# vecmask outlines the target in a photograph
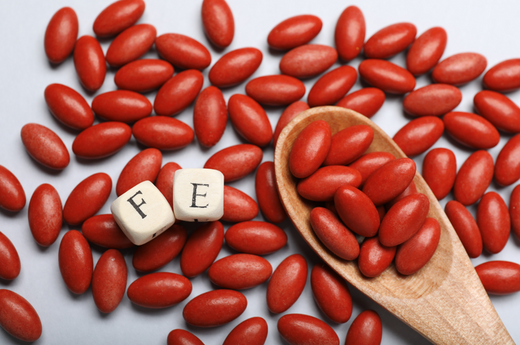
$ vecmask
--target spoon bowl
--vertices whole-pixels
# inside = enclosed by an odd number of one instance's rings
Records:
[[[310,224],[310,211],[319,204],[301,198],[297,192],[296,187],[298,180],[291,175],[288,162],[290,152],[293,144],[301,131],[310,123],[317,120],[325,120],[330,126],[333,134],[345,128],[356,125],[368,125],[374,130],[374,140],[366,152],[382,151],[389,152],[397,158],[407,157],[390,137],[368,118],[354,111],[340,107],[327,106],[309,109],[303,112],[289,123],[280,134],[275,151],[275,171],[278,189],[283,204],[293,224],[313,250],[333,269],[355,287],[435,344],[515,344],[495,310],[475,271],[471,262],[455,231],[434,195],[420,174],[416,172],[414,179],[418,192],[425,194],[429,198],[430,204],[428,216],[437,219],[441,228],[441,237],[436,251],[431,259],[421,270],[410,276],[400,275],[392,265],[379,276],[374,278],[367,278],[361,274],[355,261],[346,261],[336,256],[323,245],[315,234]]]

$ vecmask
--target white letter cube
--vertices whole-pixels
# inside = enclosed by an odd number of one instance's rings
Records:
[[[163,195],[151,181],[144,181],[130,189],[114,201],[111,206],[111,211],[115,220],[130,241],[136,245],[142,245],[152,240],[174,224],[175,218],[169,203]]]
[[[218,220],[223,216],[224,208],[224,176],[220,171],[212,169],[180,169],[175,172],[173,187],[173,207],[176,219],[184,221],[199,222],[206,222]]]

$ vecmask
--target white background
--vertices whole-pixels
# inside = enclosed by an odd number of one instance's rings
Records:
[[[22,0],[18,1],[0,0],[0,109],[2,121],[0,128],[0,162],[17,176],[24,187],[28,202],[34,190],[42,183],[50,183],[57,189],[64,203],[71,190],[86,177],[101,171],[108,173],[115,184],[122,168],[141,148],[133,138],[117,155],[101,160],[87,161],[74,158],[71,148],[76,132],[58,123],[48,111],[43,96],[44,88],[51,83],[63,83],[82,93],[90,104],[94,95],[116,89],[113,80],[115,70],[109,68],[103,88],[93,95],[86,92],[79,84],[71,57],[56,67],[48,63],[43,48],[43,38],[48,21],[59,8],[69,5],[77,12],[80,25],[79,35],[93,35],[92,24],[96,16],[111,2],[99,0]],[[227,0],[235,17],[235,36],[231,46],[222,51],[215,51],[204,35],[200,18],[200,0],[148,0],[145,12],[139,23],[149,23],[156,26],[158,34],[179,33],[191,36],[210,48],[213,64],[221,55],[234,49],[250,46],[259,48],[264,54],[262,65],[252,77],[279,73],[278,64],[283,53],[269,51],[266,41],[268,33],[277,23],[291,16],[310,13],[319,16],[324,23],[322,31],[312,42],[334,46],[334,30],[338,16],[347,6],[355,4],[363,11],[367,26],[367,38],[379,29],[394,23],[406,21],[416,24],[419,34],[434,26],[442,26],[448,32],[448,42],[444,57],[461,52],[479,52],[488,58],[488,68],[505,59],[520,57],[520,45],[518,41],[520,2],[510,1],[382,1],[286,0],[282,1],[268,0],[259,1]],[[248,301],[248,309],[237,319],[224,326],[210,329],[199,329],[187,325],[182,318],[182,309],[191,298],[214,288],[205,273],[192,279],[193,291],[188,299],[176,306],[160,310],[150,310],[133,305],[126,296],[118,308],[108,316],[97,311],[90,290],[79,296],[70,293],[63,282],[58,269],[58,249],[61,238],[71,227],[64,225],[58,241],[48,248],[38,247],[29,231],[26,207],[18,213],[0,211],[0,230],[9,237],[17,249],[22,263],[21,275],[12,282],[0,280],[0,288],[10,289],[22,295],[35,307],[43,323],[43,335],[35,344],[166,344],[167,333],[176,328],[183,328],[193,332],[207,344],[220,344],[234,327],[247,318],[261,315],[269,324],[269,333],[266,344],[283,344],[275,326],[280,315],[270,314],[265,303],[266,284],[244,291]],[[55,172],[44,168],[27,154],[20,139],[22,125],[34,121],[52,129],[61,137],[71,154],[71,163],[63,172]],[[330,323],[343,343],[350,324],[361,311],[371,307],[379,313],[383,322],[383,344],[429,344],[425,339],[355,289],[351,288],[354,305],[353,317],[345,324]],[[201,168],[209,156],[223,148],[243,141],[229,124],[223,138],[214,148],[204,149],[195,141],[184,150],[163,152],[163,164],[173,161],[185,168]],[[320,261],[299,236],[287,220],[281,226],[289,236],[288,244],[281,250],[266,257],[275,269],[286,256],[297,252],[305,255],[310,268]],[[409,120],[402,114],[402,96],[388,96],[383,108],[372,119],[392,136]],[[520,342],[520,330],[518,326],[520,294],[507,296],[491,296],[492,301],[513,338]],[[328,321],[315,305],[309,281],[302,295],[286,313],[306,313]],[[492,256],[486,253],[472,262],[476,265],[489,260],[508,260],[520,263],[520,242],[511,235],[507,246],[501,253]],[[473,111],[472,98],[482,88],[480,79],[461,87],[464,97],[457,110]],[[456,152],[459,167],[472,152],[456,144],[445,134],[434,147],[448,147]],[[254,197],[254,175],[230,184]],[[141,275],[135,272],[131,264],[133,250],[124,250],[128,268],[128,285]],[[274,128],[283,108],[268,108],[267,113]],[[176,117],[192,126],[193,105]],[[490,188],[499,192],[507,202],[513,186],[502,188],[493,183]],[[180,273],[179,257],[160,270]],[[234,93],[244,93],[245,83],[224,91],[226,100]],[[0,344],[22,344],[1,330]],[[504,134],[499,145],[489,151],[495,158],[510,136]],[[108,213],[110,204],[116,198],[114,190],[100,213]],[[390,60],[404,67],[405,54],[401,53]],[[428,75],[417,78],[417,88],[429,84]],[[264,161],[273,159],[273,148],[264,148]],[[92,246],[95,263],[103,252],[102,248]],[[234,253],[225,244],[218,258]],[[304,80],[308,92],[318,77]],[[520,91],[508,94],[515,102],[520,102]],[[107,50],[110,40],[102,40],[103,51]],[[414,159],[420,168],[424,154]],[[153,49],[145,57],[154,58],[158,55]],[[358,58],[348,64],[356,67],[362,59]],[[363,87],[358,79],[353,91]],[[153,91],[146,95],[152,102],[155,95]],[[440,202],[443,206],[453,195]],[[332,68],[344,64],[338,61]],[[206,77],[204,87],[210,85]],[[474,215],[476,207],[470,207]]]

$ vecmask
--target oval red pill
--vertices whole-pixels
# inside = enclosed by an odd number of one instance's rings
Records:
[[[128,63],[117,71],[114,77],[115,84],[120,89],[138,92],[148,92],[160,87],[162,85],[173,76],[174,70],[172,66],[168,62],[157,59],[141,59]]]
[[[17,250],[7,236],[0,232],[0,264],[1,262],[0,271],[0,278],[7,280],[12,280],[16,278],[19,274],[21,269],[21,264],[19,256]]]
[[[459,85],[467,83],[475,79],[483,73],[487,65],[487,60],[483,55],[476,53],[459,53],[449,57],[440,62],[432,71],[432,77],[435,82],[455,85]]]
[[[382,106],[385,100],[385,96],[384,92],[377,88],[368,87],[356,91],[346,96],[339,101],[336,106],[342,107],[353,110],[369,118],[373,116]]]
[[[125,166],[119,176],[116,186],[116,194],[119,196],[140,183],[147,180],[153,183],[157,177],[162,165],[162,155],[160,151],[154,148],[150,148],[142,151],[133,157]]]
[[[51,169],[58,170],[62,170],[67,167],[70,161],[70,155],[65,145],[59,136],[55,132],[44,126],[34,123],[30,123],[23,126],[21,132],[21,138],[24,145],[31,157],[41,164]]]
[[[308,97],[308,102],[310,107],[313,107],[325,105],[333,105],[345,95],[351,88],[357,80],[357,72],[352,66],[341,66],[327,73],[317,80],[310,91]]]
[[[253,317],[242,322],[233,329],[226,338],[223,345],[263,345],[266,340],[268,332],[268,327],[267,323],[263,318],[259,317]]]
[[[51,84],[46,87],[44,94],[45,100],[50,111],[60,122],[73,129],[82,130],[91,126],[94,121],[94,115],[89,105],[83,97],[83,96],[71,88],[61,84]]]
[[[106,62],[112,66],[119,67],[137,59],[146,53],[152,46],[156,37],[156,31],[155,27],[149,24],[138,24],[130,27],[121,32],[111,43],[106,53]]]
[[[234,20],[232,12],[226,1],[222,0],[204,0],[202,4],[201,15],[203,27],[206,34],[210,41],[219,48],[224,48],[230,45],[234,36]]]
[[[75,139],[72,145],[72,149],[75,155],[81,158],[90,159],[97,159],[107,157],[121,150],[128,142],[132,135],[131,128],[126,124],[119,122],[104,122],[88,128],[81,132]]]
[[[403,103],[404,110],[409,114],[413,116],[441,116],[451,111],[459,105],[462,99],[462,93],[457,87],[446,84],[431,84],[413,91],[404,98]]]
[[[416,166],[414,161],[408,158],[401,158],[399,159],[393,160],[383,165],[371,174],[366,180],[363,187],[363,192],[373,201],[376,206],[383,204],[393,199],[406,189],[415,175],[416,170]]]
[[[91,217],[101,209],[110,195],[112,187],[112,181],[109,175],[102,173],[96,173],[86,178],[77,185],[68,196],[63,209],[63,216],[65,221],[71,225],[76,225],[80,224]]]
[[[392,246],[388,247],[381,244],[377,236],[367,239],[362,243],[358,260],[359,269],[363,275],[370,278],[378,276],[389,267],[395,257],[396,247]]]
[[[520,109],[511,99],[500,93],[493,91],[484,90],[477,93],[474,97],[474,104],[478,113],[492,123],[496,128],[507,132],[516,133],[520,133]]]
[[[144,145],[162,150],[175,150],[183,148],[189,145],[194,140],[194,132],[188,125],[176,119],[165,116],[155,116],[141,119],[135,123],[132,129],[132,133],[137,140]]]
[[[516,186],[511,193],[509,203],[509,209],[512,229],[517,238],[520,238],[520,187]]]
[[[187,298],[192,293],[192,285],[190,281],[182,275],[166,272],[158,272],[143,276],[134,281],[128,288],[127,294],[129,299],[134,303],[142,307],[155,309],[162,308],[166,308],[178,304]]]
[[[212,264],[208,271],[208,275],[211,282],[223,288],[238,290],[251,288],[261,284],[268,280],[272,273],[272,266],[267,260],[259,256],[248,254],[235,254],[220,259]]]
[[[331,139],[331,144],[329,152],[322,165],[346,165],[351,163],[360,157],[368,148],[372,142],[374,135],[372,128],[366,125],[356,125],[345,128],[333,135]]]
[[[78,34],[79,27],[77,15],[73,9],[69,7],[63,7],[55,13],[49,22],[45,32],[44,43],[45,52],[50,62],[57,64],[62,62],[70,55],[74,48]]]
[[[305,102],[301,101],[297,101],[288,106],[283,112],[278,120],[273,136],[273,146],[276,148],[277,140],[281,132],[290,121],[297,116],[302,112],[310,108]]]
[[[100,44],[94,37],[86,35],[79,38],[75,45],[74,54],[74,64],[79,79],[84,88],[91,92],[95,92],[103,85],[106,74],[106,62],[104,54]]]
[[[375,206],[371,199],[365,194],[355,187],[348,185],[342,185],[336,192],[334,196],[334,202],[337,211],[342,220],[349,229],[358,234],[365,237],[373,237],[377,232],[380,224],[379,215]]]
[[[263,154],[262,150],[258,146],[247,144],[241,144],[237,145],[231,146],[214,153],[205,163],[204,168],[209,169],[213,169],[221,171],[224,175],[224,181],[229,182],[243,178],[256,169],[262,160]]]
[[[471,113],[461,112],[450,112],[443,117],[444,124],[446,129],[450,135],[463,144],[472,148],[481,149],[488,149],[496,146],[500,139],[500,135],[496,128],[487,120],[480,116]]]
[[[311,272],[311,285],[314,298],[323,313],[333,321],[339,323],[345,323],[350,319],[352,312],[352,300],[346,281],[335,272],[328,266],[322,263],[314,266]]]
[[[270,279],[267,288],[267,306],[272,313],[282,313],[291,307],[297,300],[303,291],[307,280],[307,263],[304,257],[299,254],[293,254],[282,261],[276,269]]]
[[[222,93],[217,87],[209,86],[200,93],[195,103],[193,113],[193,123],[195,134],[199,142],[206,147],[211,147],[217,144],[220,140],[225,131],[228,117],[226,102]]]
[[[359,55],[364,45],[366,26],[363,14],[359,8],[355,6],[349,6],[341,14],[336,24],[335,31],[335,45],[341,59],[345,61],[350,61]]]
[[[304,128],[298,135],[291,149],[289,157],[289,165],[291,173],[298,178],[304,178],[309,176],[317,170],[324,161],[329,151],[331,144],[331,130],[329,124],[325,121],[319,120],[311,123]]]
[[[425,116],[413,120],[404,126],[394,135],[393,140],[401,149],[409,157],[418,155],[426,151],[438,141],[444,132],[444,124],[442,120],[433,116]]]
[[[23,341],[30,342],[34,342],[40,338],[42,331],[42,326],[41,321],[34,307],[25,299],[23,297],[12,291],[4,289],[0,289],[0,326],[8,333],[14,337]]]
[[[491,90],[505,92],[512,91],[520,87],[520,59],[516,58],[503,61],[499,63],[494,66],[484,75],[483,79],[483,83],[485,87]]]
[[[358,344],[375,345],[381,344],[382,336],[382,323],[380,317],[375,311],[367,310],[358,315],[350,327],[347,334],[345,345],[354,345]]]
[[[242,293],[232,290],[220,289],[222,290],[215,290],[204,293],[194,298],[186,304],[183,310],[183,317],[188,324],[199,327],[216,327],[227,323],[239,317],[245,310],[247,306],[247,299]]]
[[[415,25],[408,23],[396,23],[383,28],[372,35],[365,44],[364,49],[364,53],[367,58],[382,59],[388,58],[404,50],[413,42],[414,42],[417,31]]]
[[[225,238],[227,244],[232,248],[240,252],[259,255],[265,255],[276,251],[284,247],[287,242],[287,236],[284,231],[275,225],[266,222],[258,221],[248,221],[236,224],[232,226],[226,231]]]
[[[167,345],[204,345],[204,343],[197,337],[191,333],[187,331],[180,329],[175,329],[170,332],[167,339]]]
[[[233,187],[228,186],[224,186],[224,213],[221,219],[222,221],[233,222],[242,222],[251,220],[257,216],[259,208],[256,202],[248,195],[237,189]]]
[[[499,253],[505,246],[509,238],[511,225],[508,208],[501,196],[495,192],[488,192],[482,196],[477,208],[477,216],[476,218],[479,229],[482,235],[482,239],[484,247],[489,253],[494,254]]]
[[[115,35],[135,24],[145,11],[145,2],[141,0],[124,0],[122,1],[116,1],[105,8],[96,18],[93,25],[93,30],[98,37],[105,37]]]
[[[62,205],[60,197],[55,188],[49,184],[42,184],[34,191],[29,204],[28,211],[29,227],[34,238],[39,245],[46,247],[54,243],[58,237],[62,226]]]
[[[24,190],[22,186],[19,181],[13,173],[6,168],[0,164],[0,206],[8,211],[17,212],[24,208],[26,202],[26,198]]]
[[[125,294],[127,282],[127,269],[125,259],[118,250],[114,249],[109,249],[101,256],[96,264],[92,279],[92,294],[96,305],[99,310],[104,313],[109,313],[115,310],[120,303]]]
[[[487,293],[497,295],[505,295],[520,291],[520,265],[507,261],[488,261],[475,267],[476,272],[480,279]]]
[[[286,19],[275,26],[270,32],[267,39],[268,44],[272,48],[282,50],[287,50],[306,44],[319,34],[322,28],[323,23],[317,16],[311,15],[299,15]]]
[[[483,248],[482,237],[476,221],[466,207],[459,202],[451,199],[445,206],[445,212],[470,258],[475,258],[480,256]]]
[[[363,185],[369,176],[378,169],[385,164],[395,159],[393,155],[387,152],[373,152],[366,154],[362,155],[359,159],[354,162],[350,164],[350,167],[360,172],[362,179],[361,185]]]
[[[466,206],[472,205],[480,199],[492,181],[494,168],[492,156],[486,151],[481,150],[473,153],[468,157],[459,170],[456,177],[453,190],[455,199]]]
[[[406,63],[407,69],[414,75],[420,75],[427,72],[434,67],[443,55],[447,41],[447,33],[442,27],[433,27],[424,32],[414,41],[407,54]]]
[[[117,90],[101,94],[95,97],[92,102],[92,110],[99,116],[110,121],[115,121],[128,123],[132,123],[152,114],[152,104],[146,97],[136,92],[124,90]]]
[[[264,76],[253,79],[246,84],[245,90],[248,96],[260,103],[273,106],[287,105],[296,101],[303,97],[306,91],[305,86],[300,80],[289,76],[281,75],[272,75],[268,76]]]
[[[337,51],[333,47],[317,44],[307,44],[293,49],[285,54],[280,61],[279,67],[282,73],[296,78],[309,78],[322,73],[333,65],[336,61],[338,57]]]
[[[287,314],[278,319],[278,330],[282,338],[290,345],[316,344],[339,345],[340,343],[338,336],[330,326],[321,320],[312,316],[301,314]]]
[[[215,221],[203,225],[194,231],[188,239],[181,254],[180,264],[183,275],[189,277],[194,277],[204,272],[214,261],[217,257],[223,244],[224,236],[224,229],[221,223],[217,221]]]
[[[274,167],[274,163],[269,161],[268,161],[261,164],[256,173],[255,182],[255,190],[259,208],[266,219],[274,223],[280,223],[286,219],[287,215],[280,199],[277,188]]]
[[[454,184],[457,170],[456,157],[454,153],[450,150],[445,148],[435,148],[428,152],[424,157],[422,169],[422,175],[428,185],[438,200],[440,200],[447,196],[451,190]]]
[[[157,115],[164,115],[168,116],[175,115],[181,112],[191,104],[195,100],[203,86],[203,76],[201,72],[197,70],[186,70],[176,75],[166,82],[158,91],[154,101],[154,109]]]
[[[91,250],[89,244],[80,232],[75,230],[70,230],[62,238],[59,249],[59,266],[62,277],[66,285],[70,291],[76,294],[83,294],[89,287],[92,279],[93,269],[93,259]]]
[[[349,167],[337,165],[333,165],[331,166],[323,167],[318,170],[307,178],[300,180],[297,186],[297,190],[299,195],[309,200],[318,201],[326,201],[333,200],[335,192],[342,186],[346,184],[358,188],[361,183],[361,174],[356,170]]]
[[[233,126],[239,134],[252,144],[259,146],[265,146],[271,143],[273,132],[270,121],[264,109],[253,99],[247,96],[239,94],[235,94],[229,98],[228,105],[229,117]]]
[[[518,158],[520,154],[520,135],[517,135],[508,140],[508,141],[501,150],[498,155],[495,163],[494,174],[495,179],[500,185],[507,186],[514,183],[520,179],[520,162]]]
[[[173,209],[173,184],[175,171],[181,169],[181,166],[174,162],[168,162],[160,170],[155,183],[156,186],[159,190],[162,193]]]
[[[372,59],[368,59],[361,62],[358,67],[358,71],[363,79],[370,84],[386,92],[396,94],[403,94],[412,91],[415,87],[416,81],[413,75],[408,71],[401,67],[386,60]]]
[[[132,242],[125,235],[115,221],[112,214],[103,214],[101,215],[93,216],[84,222],[81,229],[83,236],[90,242],[94,244],[105,248],[120,249],[126,249],[134,246]]]
[[[193,69],[202,70],[208,67],[211,62],[211,55],[207,48],[199,42],[192,38],[181,34],[171,33],[167,33],[157,37],[155,43],[156,48],[161,57],[176,67],[184,69]]]
[[[263,58],[261,51],[255,48],[248,47],[234,50],[225,54],[213,65],[208,75],[210,82],[217,87],[221,88],[228,87],[238,84],[244,81],[252,75],[257,70],[261,63]]]

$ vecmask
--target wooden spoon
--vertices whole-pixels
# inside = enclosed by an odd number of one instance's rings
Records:
[[[374,139],[367,152],[386,151],[398,158],[407,157],[389,136],[365,116],[351,110],[338,107],[327,106],[314,108],[305,111],[287,125],[280,135],[276,146],[274,162],[278,188],[282,201],[293,224],[313,250],[329,265],[351,284],[435,344],[515,344],[499,317],[481,283],[456,233],[435,197],[422,177],[417,172],[414,181],[418,191],[426,195],[430,201],[429,217],[435,218],[441,226],[441,235],[438,247],[430,262],[416,273],[410,276],[405,276],[398,273],[393,265],[376,278],[366,278],[360,272],[355,261],[345,261],[332,254],[317,238],[311,227],[309,219],[311,210],[316,204],[300,197],[296,190],[297,179],[292,176],[289,169],[288,160],[292,146],[298,135],[307,125],[316,120],[324,120],[329,123],[333,134],[347,127],[361,124],[370,126],[374,132]]]

